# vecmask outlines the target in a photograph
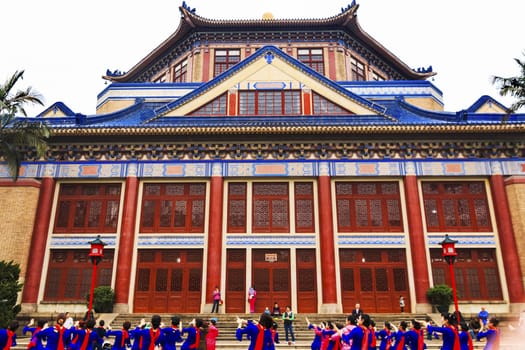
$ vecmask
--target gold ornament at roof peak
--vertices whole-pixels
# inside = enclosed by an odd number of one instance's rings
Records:
[[[266,12],[262,15],[262,19],[265,20],[273,20],[274,18],[273,14],[270,12]]]

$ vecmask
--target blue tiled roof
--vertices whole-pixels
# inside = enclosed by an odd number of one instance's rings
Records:
[[[361,126],[440,125],[492,125],[501,123],[504,116],[496,114],[475,114],[467,111],[453,112],[438,112],[425,110],[414,106],[400,99],[376,101],[385,109],[387,114],[395,117],[397,119],[387,119],[378,114],[363,115],[299,116],[236,116],[214,117],[194,116],[164,117],[151,120],[157,110],[161,104],[139,101],[134,105],[117,112],[103,115],[87,116],[77,114],[70,117],[48,119],[49,125],[53,128],[132,128],[136,127],[145,128],[184,128],[199,127],[208,128],[231,127],[267,127],[332,126]],[[508,123],[514,123],[525,124],[525,114],[515,114],[504,121]]]

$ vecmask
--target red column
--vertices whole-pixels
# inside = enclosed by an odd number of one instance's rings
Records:
[[[304,99],[303,108],[303,114],[306,115],[311,115],[312,113],[312,104],[311,102],[312,98],[312,94],[311,90],[307,89],[309,90],[303,90],[303,101]]]
[[[202,48],[202,60],[203,58],[202,67],[202,81],[206,83],[209,79],[210,73],[210,54],[209,50],[211,50],[206,46]]]
[[[328,304],[337,304],[336,281],[335,256],[335,239],[333,230],[332,207],[330,177],[326,175],[321,175],[318,179],[319,213],[320,227],[320,249],[322,272],[322,281],[323,303]]]
[[[237,115],[237,90],[233,90],[233,89],[228,92],[228,108],[227,115],[232,116]]]
[[[212,176],[211,181],[210,195],[209,228],[207,248],[208,246],[207,265],[206,300],[207,303],[213,303],[212,294],[215,286],[220,286],[221,278],[221,264],[222,242],[222,228],[223,206],[223,190],[224,184],[222,176]]]
[[[336,49],[335,46],[329,46],[328,49],[328,66],[329,78],[334,81],[337,80],[336,73],[336,64],[335,53]]]
[[[53,178],[47,177],[42,179],[36,214],[28,259],[27,270],[24,283],[22,298],[22,304],[36,304],[38,301],[38,295],[43,266],[51,215],[51,211],[53,206],[53,197],[56,183]]]
[[[491,189],[492,196],[498,230],[498,234],[502,253],[504,267],[508,288],[509,298],[511,303],[520,303],[525,301],[525,295],[522,280],[522,276],[519,257],[513,230],[511,217],[505,189],[504,180],[502,175],[492,175],[490,179]]]
[[[417,178],[413,175],[407,175],[404,180],[407,211],[408,217],[408,222],[409,236],[412,260],[412,265],[415,284],[416,304],[424,304],[428,303],[426,297],[426,292],[430,285],[428,273],[428,266],[422,216],[418,191]]]
[[[118,258],[115,283],[115,303],[127,306],[129,301],[129,291],[131,287],[131,278],[132,262],[134,243],[135,224],[136,220],[139,180],[135,177],[127,177],[126,180],[121,230],[119,240]]]

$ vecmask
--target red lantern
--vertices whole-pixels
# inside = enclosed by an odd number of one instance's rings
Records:
[[[106,244],[100,239],[100,235],[98,235],[96,239],[90,242],[87,242],[91,244],[89,256],[93,264],[97,265],[99,263],[103,256],[103,251]]]
[[[439,244],[442,246],[442,254],[443,258],[447,261],[448,264],[454,263],[456,256],[458,255],[456,250],[455,245],[458,241],[450,239],[450,238],[447,233],[444,240]]]

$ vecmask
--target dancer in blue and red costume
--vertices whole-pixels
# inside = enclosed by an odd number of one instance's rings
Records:
[[[10,346],[15,346],[17,345],[16,340],[16,333],[15,333],[19,326],[18,321],[14,320],[9,325],[7,329],[0,329],[0,349],[4,350],[8,350],[12,347]]]
[[[163,350],[177,350],[176,343],[184,341],[181,336],[181,322],[179,316],[173,316],[171,319],[171,326],[162,328],[161,333],[161,338],[160,343]]]
[[[273,324],[273,319],[270,314],[262,313],[260,316],[259,321],[253,320],[244,320],[237,317],[238,327],[236,331],[236,338],[241,342],[245,334],[250,341],[250,344],[247,350],[268,350],[272,348],[273,344],[271,328]]]
[[[351,332],[347,335],[342,335],[342,341],[349,344],[351,340],[351,350],[359,350],[368,349],[369,343],[369,333],[370,317],[366,314],[362,314],[357,320],[357,327],[353,328]],[[351,322],[355,322],[353,318]]]
[[[429,332],[437,332],[442,334],[443,342],[441,349],[444,350],[460,350],[459,334],[456,327],[456,319],[454,314],[442,314],[442,326],[438,327],[430,325],[423,321],[423,326],[425,326]]]
[[[487,342],[483,350],[498,350],[500,346],[500,331],[497,327],[499,323],[499,319],[493,317],[488,320],[487,328],[482,330],[478,333],[477,338],[479,340],[483,338],[487,338]]]
[[[70,330],[66,329],[63,325],[65,318],[65,314],[61,313],[57,315],[56,324],[52,327],[48,327],[42,330],[36,334],[37,340],[42,341],[43,339],[47,340],[46,346],[46,350],[65,350],[69,346],[70,340]]]
[[[473,350],[473,344],[471,336],[469,330],[468,326],[465,322],[461,322],[459,325],[459,334],[460,346],[460,350]]]
[[[393,350],[407,350],[407,347],[405,343],[406,339],[405,340],[406,330],[408,326],[408,325],[406,321],[401,321],[399,325],[399,327],[392,335],[393,339],[393,344],[391,348]]]
[[[156,346],[160,345],[160,339],[161,331],[160,327],[161,321],[161,317],[158,315],[153,315],[151,319],[151,327],[142,329],[138,332],[140,337],[139,346],[140,350],[154,350]]]
[[[325,324],[321,323],[317,326],[316,326],[310,322],[308,318],[306,318],[307,326],[308,329],[314,331],[315,335],[311,345],[311,350],[320,350],[321,348],[322,330],[324,329],[324,325]]]
[[[110,329],[106,331],[106,337],[115,337],[113,345],[111,350],[124,350],[131,347],[131,343],[130,339],[129,330],[132,324],[128,321],[125,321],[121,330],[114,330]]]
[[[391,349],[392,339],[392,326],[390,322],[386,321],[382,330],[376,333],[376,336],[380,339],[380,343],[379,350],[389,350]]]
[[[96,345],[102,341],[98,334],[94,329],[96,323],[94,319],[90,318],[85,323],[85,328],[77,328],[71,327],[71,334],[77,338],[76,345],[76,349],[81,350],[90,350],[94,349]]]
[[[424,333],[421,326],[421,323],[415,320],[411,320],[412,328],[405,333],[405,341],[411,350],[422,350],[426,349],[426,345],[424,341]]]
[[[183,328],[181,332],[182,335],[187,334],[186,339],[182,345],[181,350],[185,350],[196,349],[198,348],[201,341],[201,329],[205,323],[202,319],[198,318],[199,319],[193,319],[190,323],[190,327]]]
[[[330,320],[325,323],[321,333],[321,345],[320,349],[323,350],[327,350],[332,336],[336,331],[332,322]]]
[[[32,333],[31,334],[31,339],[29,343],[28,344],[27,349],[38,350],[44,350],[44,346],[43,344],[36,336],[42,329],[46,327],[47,321],[42,319],[37,321],[37,325],[36,327],[32,327],[34,324],[34,319],[31,319],[29,324],[23,327],[22,334],[26,334],[28,332]]]

